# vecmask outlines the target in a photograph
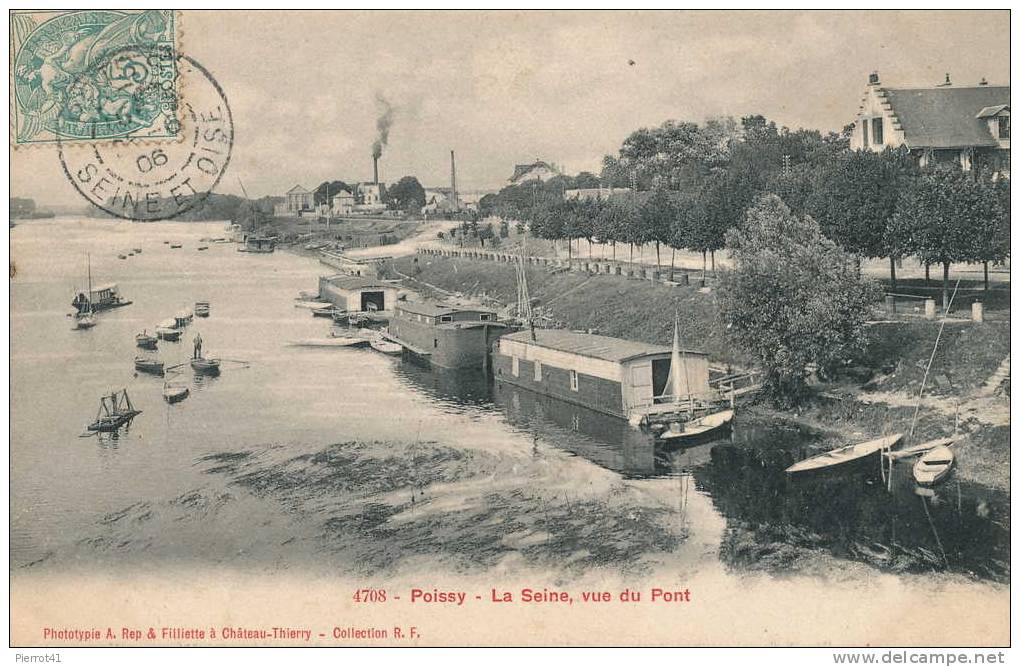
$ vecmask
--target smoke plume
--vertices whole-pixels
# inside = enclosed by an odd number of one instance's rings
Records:
[[[382,155],[383,147],[387,146],[389,133],[394,120],[395,107],[382,95],[377,93],[376,98],[377,104],[380,109],[380,114],[376,121],[377,131],[377,135],[372,148],[372,153],[374,158],[378,158]]]

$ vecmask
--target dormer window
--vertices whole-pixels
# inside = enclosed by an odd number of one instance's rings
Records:
[[[1010,139],[1010,116],[1000,116],[998,119],[998,139]]]

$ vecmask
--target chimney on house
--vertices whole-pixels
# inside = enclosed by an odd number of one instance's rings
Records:
[[[880,83],[879,76],[877,71],[873,71],[869,76],[868,81],[868,85],[879,85]]]
[[[379,183],[378,162],[378,156],[373,155],[373,174],[374,178],[373,183],[377,184]]]
[[[455,155],[454,151],[451,149],[451,202],[454,211],[459,211],[459,201],[458,197],[456,176]]]

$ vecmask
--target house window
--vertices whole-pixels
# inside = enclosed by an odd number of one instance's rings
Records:
[[[445,315],[440,317],[440,322],[451,322],[454,320],[453,319],[452,315]]]
[[[874,145],[879,146],[883,144],[883,118],[880,117],[872,119],[872,138]]]
[[[998,120],[998,139],[1010,139],[1010,116],[1001,116]]]
[[[578,391],[578,375],[576,370],[570,370],[570,389],[575,392]]]
[[[481,314],[480,316],[480,320],[483,321],[488,321],[492,318],[490,314]]]
[[[542,382],[542,363],[539,361],[534,361],[534,381],[538,382]]]
[[[514,377],[519,377],[519,358],[513,355],[512,360],[512,367],[511,372]]]
[[[867,119],[863,119],[862,122],[863,144],[865,148],[869,146],[869,124]]]

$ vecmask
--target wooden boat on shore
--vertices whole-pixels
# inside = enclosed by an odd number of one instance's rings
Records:
[[[900,443],[904,436],[900,433],[860,443],[852,444],[813,456],[796,463],[786,469],[787,474],[825,473],[850,471],[874,457],[878,457],[883,451],[890,450]]]
[[[925,453],[915,464],[913,468],[913,475],[916,482],[923,486],[932,486],[942,481],[950,474],[955,462],[955,456],[952,450],[946,446],[938,446]]]
[[[196,301],[194,308],[194,314],[199,317],[208,317],[210,313],[210,306],[209,302],[205,301]]]
[[[674,444],[683,444],[711,439],[731,428],[734,415],[734,411],[730,409],[706,415],[687,422],[672,422],[670,427],[659,435],[659,439],[665,443]]]
[[[944,437],[905,447],[887,453],[886,456],[889,460],[900,460],[923,454],[932,450],[938,447],[951,447],[955,442],[954,437]]]
[[[144,330],[135,336],[136,346],[143,349],[153,350],[157,349],[158,338],[154,335],[149,334]]]
[[[108,395],[102,396],[98,412],[94,421],[86,427],[89,432],[113,432],[130,422],[136,416],[142,413],[134,408],[127,394],[126,389],[123,389],[119,392],[112,392]]]
[[[171,404],[179,402],[183,400],[189,396],[190,392],[189,388],[186,385],[178,383],[164,383],[162,395],[167,403]]]
[[[190,365],[197,374],[206,375],[218,375],[220,372],[220,360],[211,358],[198,357],[190,360]]]
[[[164,375],[164,362],[154,359],[142,356],[136,356],[134,361],[135,371],[162,376]]]

